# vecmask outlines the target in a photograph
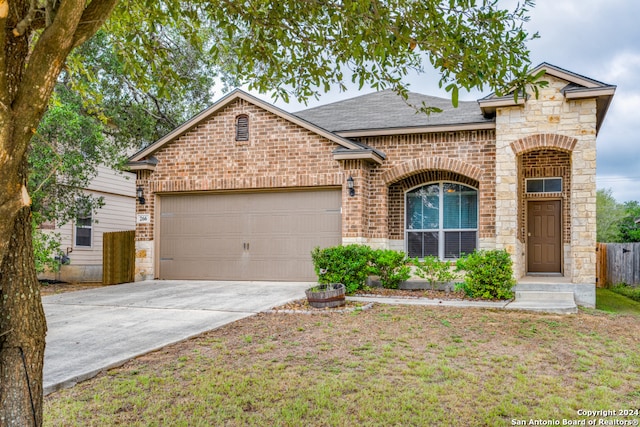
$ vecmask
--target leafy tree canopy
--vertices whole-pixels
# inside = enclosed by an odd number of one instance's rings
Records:
[[[359,0],[301,1],[297,0],[197,1],[185,2],[174,0],[161,1],[121,0],[105,28],[122,64],[122,71],[144,91],[155,84],[158,77],[187,86],[200,67],[207,67],[207,72],[229,85],[248,84],[250,89],[273,93],[276,98],[304,101],[336,86],[345,89],[345,79],[350,79],[361,87],[391,88],[405,95],[408,87],[403,79],[412,71],[421,71],[425,63],[431,63],[439,74],[439,85],[449,90],[456,105],[459,89],[490,89],[500,95],[512,92],[518,93],[540,76],[530,76],[527,41],[537,35],[530,35],[522,28],[533,0],[526,0],[511,11],[499,7],[497,0],[432,0],[419,2],[404,0],[382,1]],[[200,52],[199,63],[187,62],[176,68],[176,40],[182,40],[196,52]],[[96,75],[96,70],[88,70],[81,54],[72,67]],[[160,98],[166,97],[172,85],[162,85],[154,95]]]
[[[640,218],[640,203],[636,201],[630,201],[622,204],[617,202],[613,196],[611,189],[599,189],[597,192],[596,204],[597,202],[597,241],[605,243],[617,243],[640,242],[640,224],[635,223],[635,219]]]
[[[618,226],[622,242],[640,242],[640,225],[634,221],[640,217],[640,203],[637,201],[624,202],[624,216],[621,220]]]

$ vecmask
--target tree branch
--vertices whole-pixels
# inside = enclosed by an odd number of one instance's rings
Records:
[[[7,53],[5,49],[0,50],[0,103],[5,111],[9,103],[7,87],[6,86],[7,82],[6,75],[6,65]],[[0,0],[0,28],[6,28],[9,12],[9,5],[8,0]],[[7,31],[0,31],[0,46],[5,46]],[[2,115],[5,114],[3,110]]]
[[[74,36],[73,45],[74,48],[80,45],[93,36],[109,17],[119,0],[92,0],[85,10],[81,18]]]
[[[16,37],[22,36],[30,26],[35,16],[38,11],[37,4],[37,0],[31,0],[30,3],[29,10],[26,16],[19,22],[17,24],[12,31],[12,34]]]
[[[13,138],[16,146],[14,155],[18,157],[22,156],[43,114],[64,63],[73,46],[74,37],[81,18],[85,10],[86,0],[66,0],[59,3],[58,9],[51,25],[47,26],[37,41],[29,58],[14,101],[14,111],[16,119],[16,133]]]

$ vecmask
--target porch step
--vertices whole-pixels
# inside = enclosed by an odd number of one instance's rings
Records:
[[[526,291],[516,290],[515,295],[515,300],[507,305],[505,309],[534,311],[561,314],[568,314],[577,313],[578,310],[575,301],[573,292],[551,291]]]

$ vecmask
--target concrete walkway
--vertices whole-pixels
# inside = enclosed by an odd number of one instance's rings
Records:
[[[526,311],[555,314],[573,314],[578,312],[572,293],[546,292],[516,292],[516,296],[515,300],[495,301],[439,300],[440,299],[418,298],[403,298],[367,296],[348,297],[346,298],[353,301],[368,302],[376,302],[384,304],[396,304],[450,307],[462,307],[483,308]]]
[[[307,283],[180,281],[146,281],[47,296],[42,299],[48,325],[44,365],[44,393],[48,394],[94,376],[106,369],[121,365],[128,360],[268,309],[304,297],[304,290],[312,285]]]

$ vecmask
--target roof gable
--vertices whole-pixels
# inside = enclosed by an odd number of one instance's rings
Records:
[[[375,157],[384,158],[384,154],[376,151],[364,145],[347,139],[337,135],[306,121],[275,106],[267,102],[261,100],[239,89],[235,89],[206,109],[156,141],[140,150],[129,158],[129,165],[131,169],[143,169],[155,167],[155,164],[150,156],[182,135],[204,122],[227,106],[239,99],[243,100],[288,121],[317,134],[339,145],[341,149],[372,152]]]
[[[616,89],[616,85],[611,85],[567,70],[549,63],[543,62],[532,70],[530,74],[534,75],[542,71],[548,75],[567,82],[567,85],[562,89],[562,93],[567,100],[574,99],[580,99],[595,98],[597,103],[597,120],[596,129],[599,130],[611,102]],[[478,100],[482,112],[487,116],[492,116],[495,112],[496,108],[522,105],[525,101],[525,97],[519,97],[517,101],[514,98],[513,94],[497,97],[494,92],[487,96]]]

